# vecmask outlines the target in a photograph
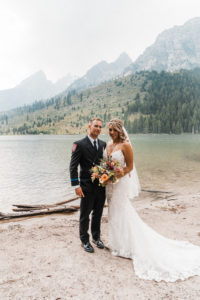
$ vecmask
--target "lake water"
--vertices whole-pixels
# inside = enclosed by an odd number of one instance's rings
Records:
[[[11,211],[12,204],[43,204],[52,203],[67,200],[73,193],[70,185],[69,170],[69,163],[71,155],[71,150],[73,142],[83,137],[70,135],[62,136],[52,136],[40,135],[38,136],[0,136],[0,212]],[[176,188],[189,190],[194,189],[198,190],[200,186],[200,135],[194,135],[187,134],[183,135],[129,135],[134,149],[134,155],[139,177],[143,188],[170,190]],[[100,138],[106,141],[110,138],[107,136],[101,136]]]

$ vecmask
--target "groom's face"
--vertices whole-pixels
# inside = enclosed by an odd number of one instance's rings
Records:
[[[101,132],[102,126],[102,122],[97,120],[93,120],[89,125],[89,134],[92,138],[96,139],[99,135]]]

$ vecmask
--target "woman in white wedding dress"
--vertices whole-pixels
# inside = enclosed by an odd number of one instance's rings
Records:
[[[109,121],[109,132],[111,139],[106,148],[104,155],[114,160],[119,160],[123,167],[124,175],[120,175],[119,181],[115,184],[109,183],[106,186],[106,193],[109,206],[108,214],[109,222],[109,241],[108,246],[114,255],[132,259],[136,275],[143,279],[160,281],[173,282],[179,279],[183,280],[194,275],[200,275],[200,247],[194,245],[186,241],[179,241],[166,238],[159,234],[147,225],[138,215],[132,204],[132,199],[139,194],[140,186],[133,160],[133,151],[126,131],[123,126],[123,121],[116,119]]]

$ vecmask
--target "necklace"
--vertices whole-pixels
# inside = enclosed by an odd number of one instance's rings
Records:
[[[111,151],[112,152],[117,148],[119,144],[122,144],[120,143],[113,143],[110,148],[112,149],[110,149]]]

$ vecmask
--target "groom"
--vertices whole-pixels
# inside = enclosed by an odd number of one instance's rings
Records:
[[[81,197],[80,208],[80,221],[79,225],[80,233],[80,237],[84,250],[91,253],[94,252],[94,249],[90,243],[89,238],[88,230],[89,226],[89,216],[92,211],[91,230],[93,241],[99,249],[103,249],[104,245],[100,238],[100,228],[101,218],[105,201],[105,188],[98,185],[98,181],[96,179],[92,184],[90,169],[95,165],[99,163],[103,156],[103,151],[106,147],[106,143],[98,138],[102,128],[102,120],[98,118],[94,118],[90,120],[88,127],[89,129],[89,134],[84,138],[78,141],[73,144],[71,160],[70,165],[70,172],[71,184],[74,188],[77,196]],[[78,176],[78,166],[80,166],[80,182]]]

